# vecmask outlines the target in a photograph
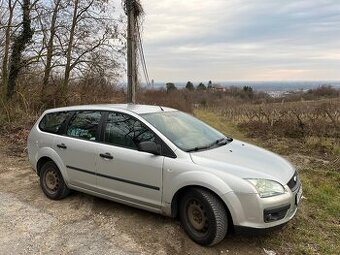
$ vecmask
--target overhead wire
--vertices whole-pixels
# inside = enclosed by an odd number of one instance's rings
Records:
[[[140,60],[144,75],[145,79],[145,83],[146,82],[148,87],[151,87],[151,83],[150,80],[147,66],[145,58],[144,50],[142,41],[141,36],[139,23],[137,23],[137,42],[139,54],[140,56]]]

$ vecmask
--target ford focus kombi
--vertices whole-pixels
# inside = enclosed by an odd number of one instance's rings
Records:
[[[184,229],[191,239],[202,245],[213,245],[223,240],[231,226],[237,229],[267,229],[283,225],[293,218],[297,210],[302,194],[302,189],[299,177],[295,169],[288,161],[273,153],[258,147],[226,136],[191,115],[167,107],[124,104],[126,105],[96,105],[65,107],[45,111],[33,127],[28,138],[28,151],[29,161],[39,177],[42,190],[48,198],[57,200],[66,197],[71,190],[75,190],[168,216],[179,217]]]

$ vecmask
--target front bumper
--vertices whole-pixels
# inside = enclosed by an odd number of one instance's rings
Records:
[[[286,223],[293,218],[297,211],[302,195],[302,187],[299,182],[299,186],[292,190],[286,185],[287,193],[277,196],[265,198],[260,198],[258,194],[251,194],[235,193],[233,192],[225,194],[224,199],[228,207],[232,217],[234,226],[237,227],[243,227],[259,229],[264,229],[271,228],[282,225]]]

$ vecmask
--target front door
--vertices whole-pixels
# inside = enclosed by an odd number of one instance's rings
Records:
[[[140,205],[148,207],[151,210],[159,210],[161,203],[162,171],[164,156],[154,155],[149,153],[138,151],[138,144],[143,141],[153,141],[158,143],[156,135],[139,120],[127,114],[123,113],[109,112],[103,126],[103,144],[100,145],[99,158],[97,168],[97,185],[100,192],[113,197],[118,200],[124,201],[134,205]]]

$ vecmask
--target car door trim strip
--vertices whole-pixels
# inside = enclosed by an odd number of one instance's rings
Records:
[[[120,178],[106,175],[82,169],[76,167],[70,166],[67,165],[66,167],[70,169],[86,173],[98,176],[99,177],[107,178],[110,179],[118,181],[123,182],[130,184],[139,186],[159,191],[161,189],[158,187],[146,184],[133,181]]]

